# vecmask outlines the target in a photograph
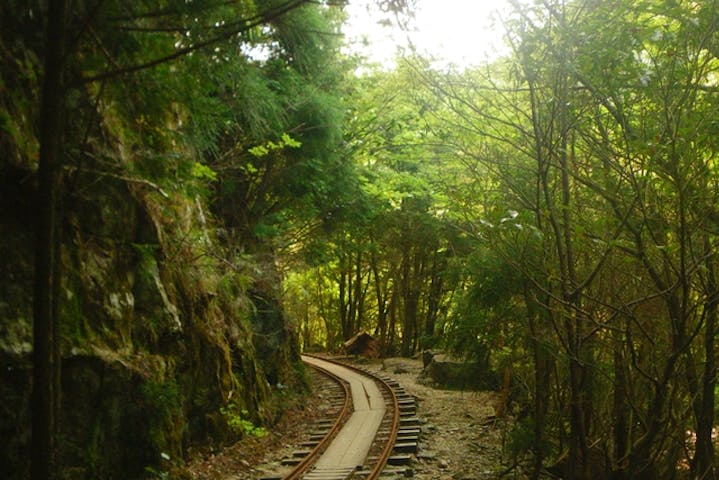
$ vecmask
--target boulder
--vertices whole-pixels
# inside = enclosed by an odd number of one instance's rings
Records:
[[[469,361],[451,356],[447,354],[433,354],[426,368],[426,375],[437,385],[449,388],[481,390],[496,390],[499,386],[499,381],[497,373],[477,362]]]
[[[343,346],[345,351],[349,354],[363,356],[367,358],[378,358],[380,351],[380,341],[365,332],[360,332],[345,342]]]
[[[438,354],[439,353],[433,350],[424,350],[422,353],[423,368],[427,368],[431,362],[434,356]]]

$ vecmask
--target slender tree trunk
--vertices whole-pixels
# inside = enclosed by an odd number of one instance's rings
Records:
[[[340,271],[339,282],[338,302],[342,336],[345,341],[351,338],[352,322],[352,313],[351,309],[352,303],[351,298],[352,294],[351,285],[351,262],[347,260],[346,255],[342,254],[340,259],[339,266]]]
[[[562,291],[567,310],[564,312],[566,340],[568,348],[570,384],[570,445],[569,458],[570,478],[589,478],[588,426],[587,421],[591,407],[590,393],[586,391],[587,369],[584,357],[583,334],[581,314],[582,296],[580,291],[575,290],[578,284],[573,243],[572,192],[569,167],[570,137],[567,108],[568,80],[566,73],[562,69],[558,85],[558,95],[561,100],[557,120],[560,138],[559,147],[556,153],[558,159],[561,184],[561,209],[556,214],[556,222],[561,232],[556,239],[558,245],[562,243],[562,248],[557,248],[557,257],[560,264]],[[563,51],[562,63],[567,61]]]
[[[329,294],[327,299],[325,299],[325,288],[322,280],[323,276],[320,269],[318,267],[316,277],[316,289],[318,301],[318,314],[325,324],[326,336],[326,349],[333,350],[335,346],[336,332],[336,325],[330,320],[335,317],[329,312],[332,312],[333,299]]]
[[[54,477],[54,439],[55,429],[54,407],[56,381],[54,318],[53,298],[55,279],[55,213],[57,193],[57,174],[60,164],[60,153],[63,92],[62,75],[65,38],[65,0],[49,0],[44,74],[40,115],[40,149],[38,171],[38,190],[37,201],[35,263],[33,301],[33,370],[31,476],[33,480],[48,480]]]
[[[411,317],[412,306],[411,293],[411,278],[410,253],[409,245],[403,245],[400,279],[401,298],[403,303],[402,316],[402,336],[400,354],[405,357],[409,355],[411,344],[411,340],[413,336],[412,325],[413,320]]]
[[[386,346],[387,340],[387,304],[386,289],[387,281],[383,284],[379,272],[378,262],[375,254],[372,252],[371,259],[371,270],[374,277],[374,283],[378,312],[377,323],[375,331],[375,335],[379,335],[380,343],[383,347]]]
[[[302,324],[302,340],[303,350],[306,351],[308,350],[311,344],[311,334],[309,313],[309,309],[305,306]]]
[[[704,368],[700,394],[695,396],[696,446],[696,451],[693,463],[694,478],[705,480],[712,480],[716,478],[716,470],[714,466],[715,451],[712,436],[715,413],[715,393],[717,372],[715,340],[717,332],[717,284],[714,260],[711,255],[705,263],[706,269],[707,300],[705,307],[704,357]],[[711,252],[711,246],[707,240],[706,250]]]
[[[648,426],[640,441],[633,445],[629,457],[629,478],[649,478],[655,470],[656,452],[657,446],[662,440],[662,434],[666,432],[669,404],[669,392],[680,357],[680,352],[674,351],[668,357],[663,369],[661,377],[656,381],[653,389],[652,398],[647,408]]]
[[[613,400],[613,418],[614,450],[613,454],[615,462],[615,466],[614,479],[621,480],[627,478],[627,474],[629,445],[629,411],[627,402],[629,397],[629,379],[627,373],[627,364],[624,352],[624,339],[618,334],[615,342],[613,355],[614,371]]]
[[[362,325],[364,313],[364,290],[363,285],[364,285],[362,273],[362,263],[363,257],[360,249],[358,246],[355,262],[355,270],[354,293],[353,297],[354,303],[354,321],[353,334],[358,333],[360,330]]]
[[[414,254],[412,274],[412,283],[413,288],[411,289],[412,307],[411,314],[413,335],[410,350],[410,355],[416,354],[419,336],[422,331],[421,318],[420,312],[422,311],[421,305],[425,288],[426,269],[426,265],[424,253],[422,249],[418,249]]]
[[[344,327],[345,331],[345,340],[347,340],[355,334],[354,329],[356,314],[356,304],[354,284],[354,257],[352,252],[350,252],[347,257],[347,262],[345,266],[345,273],[343,273],[344,278],[346,278],[346,287],[345,291],[347,296],[346,306],[347,304],[347,313],[345,318],[346,326]]]
[[[52,306],[52,320],[53,324],[51,330],[52,335],[53,371],[54,380],[53,389],[53,402],[54,436],[56,437],[62,430],[61,418],[60,414],[62,403],[62,359],[60,347],[60,296],[62,272],[62,260],[61,255],[62,237],[63,199],[65,190],[64,179],[64,174],[61,169],[57,175],[57,193],[54,212],[56,218],[53,237],[54,247],[53,259]]]
[[[388,308],[389,323],[388,330],[388,341],[387,348],[390,350],[386,353],[394,353],[396,349],[395,348],[397,321],[396,317],[398,297],[398,291],[396,287],[393,287]]]
[[[427,303],[427,309],[425,321],[424,335],[431,338],[435,335],[435,329],[441,303],[442,299],[443,287],[444,287],[441,272],[445,262],[439,260],[440,253],[438,248],[435,248],[432,264],[430,282]]]
[[[524,293],[529,330],[531,335],[530,344],[533,355],[534,367],[533,415],[534,423],[532,449],[534,456],[532,470],[532,479],[536,480],[540,477],[543,468],[545,449],[545,440],[544,436],[546,417],[549,405],[551,387],[550,383],[551,379],[552,361],[545,342],[545,336],[543,324],[547,320],[535,308],[536,300],[531,297],[529,290],[525,287]],[[550,300],[547,298],[543,303],[548,306]]]

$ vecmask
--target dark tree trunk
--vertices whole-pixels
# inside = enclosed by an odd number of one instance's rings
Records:
[[[55,216],[61,135],[63,93],[62,76],[65,36],[65,0],[50,0],[48,6],[48,17],[40,118],[40,125],[36,230],[35,263],[33,301],[33,367],[31,476],[33,480],[48,480],[54,477],[54,436],[55,430],[54,401],[59,392],[55,392],[56,377],[53,307],[54,284],[57,280],[55,270]]]
[[[379,336],[381,345],[386,346],[387,342],[387,305],[386,287],[389,282],[383,282],[379,273],[378,261],[374,252],[371,256],[371,270],[374,277],[374,283],[378,312],[376,328],[374,332],[375,336]]]
[[[354,299],[354,321],[353,334],[358,333],[362,327],[364,312],[364,301],[366,290],[363,279],[362,270],[363,263],[362,265],[363,258],[361,250],[358,247],[355,262],[355,279],[353,301]]]
[[[339,285],[338,304],[342,336],[345,341],[350,339],[352,335],[352,331],[351,292],[351,279],[350,268],[351,262],[348,262],[346,256],[342,254],[339,266],[340,270]]]
[[[407,357],[411,355],[416,337],[417,323],[418,294],[413,277],[412,260],[411,252],[408,246],[403,252],[401,280],[401,294],[403,302],[402,319],[402,330],[401,355]]]
[[[656,469],[657,449],[666,434],[669,403],[669,390],[676,371],[681,352],[673,351],[669,356],[663,368],[662,375],[655,383],[651,399],[647,408],[646,415],[649,419],[646,431],[638,442],[634,445],[629,453],[629,471],[628,478],[649,478]]]
[[[696,446],[696,451],[692,467],[694,471],[694,478],[712,480],[716,478],[716,473],[714,465],[714,447],[712,439],[712,435],[715,413],[715,393],[717,370],[716,359],[715,338],[717,331],[717,285],[713,258],[711,256],[706,262],[706,284],[708,300],[706,301],[705,310],[704,352],[705,360],[700,394],[695,396]],[[707,244],[707,251],[711,251],[711,246]]]
[[[386,353],[395,353],[395,346],[397,318],[396,317],[398,296],[398,291],[396,287],[393,287],[389,305],[388,310],[389,321],[388,332],[388,342],[387,347],[388,351]]]
[[[630,419],[629,414],[628,400],[629,396],[629,380],[626,369],[627,363],[624,352],[624,338],[617,338],[615,342],[613,355],[614,369],[613,402],[613,419],[614,447],[615,470],[614,477],[617,480],[622,480],[626,478],[628,464],[629,438],[629,423]]]
[[[401,313],[401,319],[402,335],[400,347],[400,354],[403,356],[408,356],[411,333],[409,330],[407,315],[407,305],[409,293],[409,248],[405,243],[402,248],[402,258],[399,271],[399,298],[401,299],[403,306]]]
[[[347,262],[345,266],[346,269],[343,275],[346,279],[346,288],[345,290],[347,298],[346,302],[347,306],[347,313],[345,317],[346,326],[345,329],[345,340],[347,340],[353,336],[355,332],[354,329],[356,314],[356,302],[353,276],[354,272],[354,259],[351,251],[347,256]]]
[[[545,342],[545,334],[542,326],[552,322],[547,319],[541,317],[541,312],[535,310],[535,300],[531,298],[529,290],[525,287],[524,295],[526,304],[528,309],[527,314],[528,323],[531,335],[530,343],[533,355],[534,367],[533,415],[534,417],[532,451],[534,455],[531,479],[536,480],[540,477],[544,467],[545,443],[545,423],[550,399],[552,362],[551,357]],[[549,298],[544,303],[549,305]]]
[[[427,310],[425,322],[424,335],[428,337],[434,337],[436,324],[438,317],[444,289],[442,274],[446,262],[440,256],[441,254],[436,247],[433,256],[429,289],[427,301]]]
[[[316,277],[316,289],[318,301],[318,311],[319,317],[324,321],[326,332],[326,347],[330,350],[334,350],[335,346],[336,332],[336,326],[331,320],[331,313],[332,309],[331,307],[333,300],[330,296],[327,302],[324,297],[324,287],[321,276],[318,269]]]

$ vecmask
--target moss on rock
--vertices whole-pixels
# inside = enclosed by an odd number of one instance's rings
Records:
[[[241,412],[242,420],[259,427],[275,418],[271,386],[291,371],[293,338],[280,313],[260,318],[252,313],[280,306],[246,293],[251,276],[205,254],[210,247],[219,255],[232,250],[212,238],[198,199],[176,191],[169,199],[112,176],[99,178],[84,174],[79,177],[66,202],[61,253],[63,273],[59,297],[62,357],[62,399],[59,418],[59,462],[66,478],[137,479],[179,464],[190,445],[217,447],[246,434],[226,412]],[[12,274],[0,280],[0,292],[23,291],[0,305],[0,356],[3,367],[0,432],[5,441],[2,478],[25,478],[27,470],[30,413],[27,408],[30,391],[30,300],[32,244],[29,225],[19,223],[5,210],[1,219],[13,249],[3,268]],[[265,327],[282,332],[270,345],[252,340]],[[21,281],[10,286],[8,278]]]

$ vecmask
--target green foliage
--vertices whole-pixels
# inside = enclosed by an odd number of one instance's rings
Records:
[[[248,149],[248,152],[255,157],[259,158],[267,156],[271,152],[285,149],[286,148],[299,148],[302,146],[301,142],[296,141],[286,133],[283,133],[279,141],[276,142],[272,141],[268,141],[263,145],[259,145]],[[257,173],[253,166],[253,170],[248,173]]]
[[[140,389],[148,416],[146,420],[149,434],[149,444],[156,452],[169,452],[173,455],[179,454],[177,439],[182,437],[185,424],[182,408],[184,397],[180,387],[176,380],[171,379],[164,381],[147,380],[141,385]],[[159,455],[168,455],[162,453]]]
[[[197,179],[213,181],[217,180],[217,172],[216,172],[206,165],[197,162],[192,163],[191,176]]]
[[[531,417],[525,417],[511,426],[508,435],[506,446],[507,452],[510,457],[514,459],[520,458],[530,452],[541,447],[534,444],[534,422]]]
[[[714,256],[714,237],[701,232],[709,223],[706,206],[717,202],[714,182],[706,183],[706,175],[715,169],[717,151],[713,128],[706,122],[716,105],[715,81],[719,66],[716,44],[717,9],[690,2],[576,2],[518,3],[508,22],[511,55],[491,65],[463,72],[432,72],[419,60],[413,65],[437,98],[426,109],[433,138],[449,146],[445,159],[452,172],[442,184],[454,218],[461,218],[472,254],[462,258],[464,268],[454,268],[463,288],[455,298],[447,329],[451,345],[464,352],[489,347],[497,364],[515,368],[518,398],[530,415],[512,432],[511,453],[532,452],[536,477],[546,457],[563,454],[559,449],[569,447],[568,465],[576,479],[602,474],[590,459],[577,453],[601,446],[606,453],[616,447],[607,438],[625,435],[626,450],[610,461],[628,477],[642,476],[647,465],[659,472],[675,472],[681,442],[670,440],[676,431],[699,427],[715,402],[696,383],[715,362],[713,354],[716,326],[704,322],[716,291],[714,264],[698,251]],[[663,422],[691,402],[695,418]],[[641,426],[627,425],[626,413],[648,419]],[[686,462],[707,463],[713,454],[707,450]],[[695,379],[685,382],[679,362],[686,362]],[[704,414],[699,414],[698,397],[704,397]]]
[[[182,398],[179,386],[174,380],[164,381],[159,382],[148,380],[142,384],[141,391],[144,399],[151,407],[155,413],[155,419],[162,421],[176,415],[180,409],[182,404]]]
[[[236,433],[245,436],[252,436],[260,438],[265,436],[269,433],[264,428],[257,426],[251,421],[248,418],[249,412],[245,409],[240,408],[235,402],[230,402],[227,406],[221,407],[220,411],[228,426]]]

